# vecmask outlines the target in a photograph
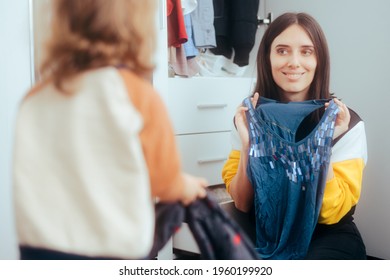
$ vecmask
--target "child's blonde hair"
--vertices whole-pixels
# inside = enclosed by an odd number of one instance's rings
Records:
[[[40,68],[42,76],[52,78],[56,86],[62,90],[63,81],[83,71],[106,66],[125,66],[141,76],[149,76],[154,68],[153,57],[155,46],[155,27],[156,5],[155,0],[53,0],[53,6],[51,18],[51,32],[46,46],[45,55]]]

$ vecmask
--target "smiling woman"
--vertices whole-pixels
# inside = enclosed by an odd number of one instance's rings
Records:
[[[299,19],[293,16],[286,16],[291,14],[285,14],[284,20],[275,20],[272,25],[272,29],[268,28],[265,33],[262,41],[260,45],[257,57],[257,66],[258,74],[256,87],[256,91],[266,98],[282,99],[280,90],[281,85],[277,83],[276,76],[274,76],[277,66],[281,67],[285,66],[284,70],[292,68],[299,73],[295,68],[301,68],[305,71],[310,71],[309,75],[313,75],[308,85],[308,95],[305,99],[329,98],[330,64],[329,52],[326,38],[321,28],[316,21],[304,14],[300,14]],[[287,60],[276,60],[275,50],[282,51]],[[267,40],[263,39],[267,36]],[[285,64],[279,65],[284,62]]]
[[[353,219],[354,210],[360,195],[362,183],[362,175],[366,162],[366,140],[364,124],[358,115],[336,99],[330,102],[329,79],[330,69],[328,48],[324,34],[315,19],[306,13],[285,13],[275,19],[264,33],[257,56],[258,77],[253,96],[238,107],[234,120],[235,127],[232,131],[232,150],[222,172],[222,176],[237,208],[243,212],[255,212],[256,234],[256,246],[261,257],[267,259],[366,259],[365,246]],[[334,123],[330,120],[335,116]],[[322,127],[324,131],[317,131]]]
[[[272,74],[276,83],[282,90],[281,95],[282,100],[302,100],[307,99],[309,88],[313,80],[317,64],[317,60],[313,43],[304,29],[297,24],[295,24],[289,27],[278,36],[276,37],[271,46],[271,52],[270,57],[272,68]]]

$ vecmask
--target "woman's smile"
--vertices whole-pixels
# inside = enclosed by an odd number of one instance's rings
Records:
[[[294,81],[298,80],[306,73],[302,72],[304,73],[294,73],[282,72],[288,79]]]

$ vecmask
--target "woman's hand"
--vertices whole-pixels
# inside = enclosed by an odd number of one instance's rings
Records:
[[[241,105],[237,109],[234,120],[242,145],[237,172],[234,176],[230,184],[230,194],[234,201],[235,207],[239,210],[243,212],[248,212],[252,208],[254,196],[253,188],[247,176],[247,163],[248,159],[249,139],[249,131],[245,112],[249,109]],[[252,106],[255,108],[259,98],[257,91],[251,99]]]
[[[335,139],[348,130],[348,128],[350,121],[350,113],[346,105],[336,98],[333,98],[334,102],[338,105],[339,109],[339,111],[336,118],[335,125],[335,130],[334,132],[333,139]],[[325,106],[328,107],[329,103],[326,103]]]
[[[245,112],[248,111],[248,108],[244,106],[240,105],[237,109],[234,119],[235,125],[239,134],[243,147],[248,147],[249,143],[249,133],[247,121]],[[260,95],[256,92],[252,98],[251,99],[251,100],[253,107],[257,107],[256,106],[259,96]]]

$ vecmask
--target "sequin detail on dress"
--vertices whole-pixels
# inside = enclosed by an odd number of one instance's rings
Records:
[[[307,114],[323,106],[326,101],[322,100],[301,102],[279,103],[272,100],[262,98],[258,107],[254,110],[249,97],[243,101],[248,108],[247,115],[250,137],[250,144],[248,166],[248,177],[254,187],[257,237],[256,246],[261,257],[265,259],[303,259],[306,253],[312,233],[316,224],[322,201],[324,187],[331,154],[331,147],[338,107],[332,100],[316,127],[303,139],[297,142],[292,141],[299,124]],[[291,117],[288,113],[289,111],[294,112]],[[271,127],[271,123],[276,129]]]

